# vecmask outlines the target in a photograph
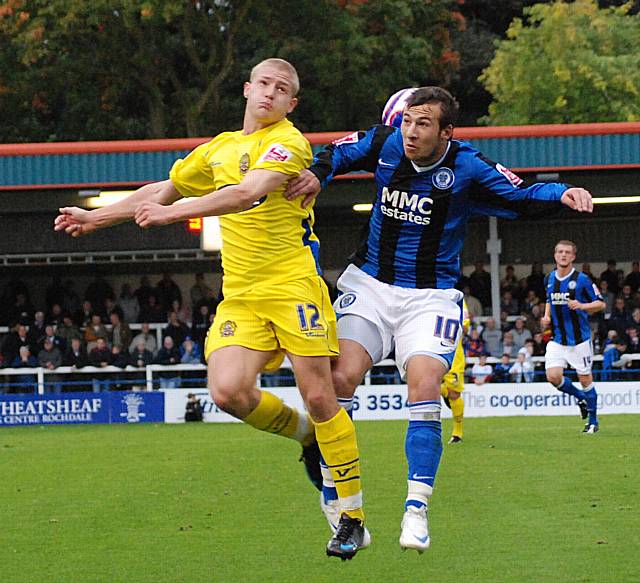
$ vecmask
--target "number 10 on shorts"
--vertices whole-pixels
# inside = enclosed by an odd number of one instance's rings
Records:
[[[434,336],[447,340],[453,343],[456,342],[460,325],[459,320],[453,319],[448,319],[445,321],[443,316],[437,316],[434,332]]]

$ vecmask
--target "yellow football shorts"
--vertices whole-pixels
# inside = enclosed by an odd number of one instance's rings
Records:
[[[441,387],[441,393],[446,396],[448,390],[453,390],[460,393],[464,391],[464,383],[465,359],[464,351],[462,346],[462,342],[460,341],[455,353],[451,368],[445,375]]]
[[[205,343],[205,355],[206,359],[213,351],[226,346],[240,346],[259,351],[279,351],[265,366],[265,372],[279,369],[286,352],[302,356],[337,356],[339,351],[336,327],[336,319],[325,283],[318,275],[275,285],[266,285],[249,293],[224,299],[217,308],[216,314]]]

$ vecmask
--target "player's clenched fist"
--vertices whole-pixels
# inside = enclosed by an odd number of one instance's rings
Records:
[[[140,204],[136,209],[134,214],[134,218],[137,225],[144,228],[169,224],[171,222],[169,216],[169,207],[148,201]]]

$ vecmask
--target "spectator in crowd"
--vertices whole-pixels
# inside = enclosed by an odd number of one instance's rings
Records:
[[[532,335],[540,331],[540,320],[544,313],[544,304],[541,303],[533,306],[531,312],[526,316],[525,327],[531,331]]]
[[[219,299],[214,290],[210,289],[205,292],[205,297],[199,300],[196,304],[191,307],[194,313],[200,311],[201,306],[206,305],[208,309],[210,314],[215,314],[217,307],[219,303]]]
[[[501,294],[506,291],[510,292],[512,294],[517,291],[518,287],[518,280],[515,274],[515,269],[511,264],[506,266],[505,276],[500,283],[500,290]]]
[[[9,333],[3,338],[1,350],[4,364],[13,362],[15,358],[19,356],[20,347],[27,346],[32,354],[37,354],[36,350],[36,339],[29,332],[25,324],[15,323]]]
[[[77,337],[73,337],[70,341],[69,346],[63,356],[63,366],[71,367],[75,369],[80,369],[90,365],[90,363],[86,348],[81,339]],[[66,378],[72,391],[82,391],[87,390],[88,386],[83,383],[87,377],[82,374],[69,373]]]
[[[482,331],[481,336],[486,350],[490,356],[498,358],[502,353],[502,333],[496,326],[495,320],[493,317],[489,317],[486,321],[484,329]]]
[[[141,311],[149,302],[149,298],[151,295],[155,296],[157,301],[158,294],[157,289],[151,285],[149,278],[147,275],[141,277],[139,287],[135,290],[134,295],[138,301],[139,306]]]
[[[200,348],[192,339],[190,336],[187,336],[182,343],[180,350],[181,357],[180,358],[180,364],[200,364],[202,356]]]
[[[611,314],[614,304],[615,300],[615,296],[609,289],[609,283],[605,280],[601,280],[599,287],[602,298],[606,305],[604,313],[607,314]]]
[[[546,349],[546,344],[544,340],[542,332],[536,332],[533,337],[533,356],[544,356]]]
[[[195,274],[195,275],[195,283],[191,286],[190,291],[190,295],[191,305],[194,310],[199,301],[207,297],[208,293],[213,291],[211,287],[206,284],[203,272]]]
[[[109,322],[109,317],[112,312],[117,312],[119,316],[121,321],[124,321],[124,313],[115,300],[110,298],[105,298],[105,309],[107,317],[106,318],[106,322]]]
[[[15,322],[28,323],[34,320],[34,309],[27,295],[21,292],[16,295],[15,300],[9,306],[7,313],[7,319],[10,324],[17,323]]]
[[[90,324],[85,327],[84,334],[84,341],[87,347],[87,350],[90,355],[97,344],[97,339],[104,339],[106,344],[108,337],[108,332],[102,321],[100,314],[96,313],[92,313]]]
[[[147,347],[144,340],[140,339],[132,348],[130,355],[130,363],[134,366],[141,368],[145,367],[153,362],[153,354]]]
[[[105,300],[108,298],[112,300],[115,300],[114,290],[107,280],[100,274],[96,274],[93,280],[90,282],[85,291],[84,298],[90,301],[95,312],[99,313],[102,318],[106,318]]]
[[[618,335],[622,335],[631,322],[631,317],[626,307],[624,299],[621,297],[617,297],[614,302],[614,306],[608,321],[608,329],[615,329],[618,333]]]
[[[589,263],[583,263],[582,266],[581,271],[591,279],[592,283],[596,283],[596,278],[592,272],[591,267]]]
[[[31,354],[29,347],[25,345],[20,347],[18,356],[8,365],[12,368],[35,368],[39,366],[38,360],[35,356]],[[19,375],[12,379],[12,384],[19,385],[9,392],[16,392],[20,393],[29,391],[30,392],[34,392],[37,385],[36,381],[37,379],[36,375],[32,374],[27,374],[23,375]]]
[[[130,353],[139,348],[139,344],[142,342],[146,350],[148,350],[154,357],[157,350],[157,342],[156,335],[151,331],[149,322],[143,322],[141,325],[141,330],[139,334],[135,335],[130,345]]]
[[[623,283],[626,285],[630,286],[631,290],[634,294],[640,290],[640,263],[637,261],[632,261],[632,267],[631,272],[626,276]]]
[[[193,313],[192,323],[190,335],[197,344],[204,348],[204,343],[207,332],[211,324],[210,317],[211,313],[207,304],[201,304],[198,310]]]
[[[525,323],[526,321],[524,317],[520,317],[516,320],[514,329],[511,331],[512,333],[514,345],[514,349],[517,353],[524,345],[526,340],[532,338],[532,334],[530,330],[526,328]]]
[[[484,268],[484,263],[478,260],[475,264],[475,268],[469,277],[469,286],[471,290],[471,294],[479,300],[483,307],[487,307],[491,305],[491,276]]]
[[[46,323],[55,326],[57,326],[62,323],[63,317],[63,312],[61,304],[55,303],[51,306],[50,310],[46,316]]]
[[[112,363],[112,353],[107,343],[106,338],[102,337],[98,337],[93,348],[89,352],[89,360],[91,365],[97,368],[106,368]],[[93,388],[93,392],[99,392],[104,389],[108,390],[110,383],[110,379],[103,377],[92,379]]]
[[[76,324],[79,328],[84,328],[87,326],[91,325],[91,320],[94,313],[93,306],[89,300],[83,300],[82,304],[80,308],[74,315],[74,320]]]
[[[109,333],[108,339],[112,346],[118,345],[128,347],[131,345],[132,339],[132,332],[128,324],[122,320],[119,311],[112,311],[109,315],[111,326],[111,330]]]
[[[521,308],[521,312],[527,313],[527,314],[531,313],[534,307],[540,305],[540,299],[536,293],[534,289],[529,289],[522,303]]]
[[[499,361],[494,367],[492,378],[493,382],[500,383],[507,383],[511,381],[511,377],[510,370],[512,365],[508,354],[502,354]]]
[[[67,348],[71,346],[71,340],[74,338],[83,339],[83,334],[77,326],[75,325],[69,312],[63,312],[63,321],[57,328],[56,332],[59,337],[63,339]]]
[[[45,315],[43,311],[39,310],[34,313],[34,319],[29,328],[30,332],[33,337],[37,339],[42,338],[45,334],[46,323],[45,319]]]
[[[163,345],[158,351],[154,359],[154,364],[171,365],[179,364],[181,356],[178,347],[176,347],[171,336],[164,336]],[[160,381],[160,389],[178,388],[180,384],[180,380],[179,373],[172,371],[157,374]]]
[[[178,315],[178,320],[184,323],[191,322],[191,311],[189,307],[185,304],[181,304],[179,300],[174,299],[170,307],[169,312],[174,312]]]
[[[111,360],[110,365],[124,370],[130,363],[129,354],[127,350],[123,350],[122,346],[118,344],[114,344],[111,348]],[[109,387],[113,390],[126,390],[128,384],[123,382],[123,375],[115,374],[110,380],[112,381]]]
[[[163,330],[163,337],[171,336],[176,347],[180,347],[185,339],[189,334],[189,329],[187,325],[178,318],[178,313],[171,311],[168,315],[168,321],[167,325]]]
[[[527,286],[526,291],[533,290],[539,298],[546,297],[546,293],[544,281],[545,277],[543,270],[542,264],[538,262],[533,262],[530,275],[526,279]]]
[[[515,315],[519,314],[519,305],[517,300],[513,297],[512,293],[508,291],[503,291],[501,298],[500,310],[505,312],[509,315]]]
[[[503,335],[502,352],[507,354],[510,357],[515,357],[517,350],[514,343],[513,336],[513,331],[506,331]]]
[[[632,315],[630,323],[630,327],[635,327],[638,332],[640,335],[640,308],[635,308],[632,313]]]
[[[619,274],[616,268],[617,262],[610,258],[607,262],[607,267],[605,271],[603,271],[600,277],[600,281],[607,281],[609,291],[615,295],[619,294],[620,288],[620,281]]]
[[[76,313],[81,308],[82,302],[80,296],[76,290],[75,280],[69,279],[65,281],[64,288],[64,299],[62,303],[63,312],[68,312],[72,314]]]
[[[116,304],[121,308],[124,322],[131,323],[139,322],[138,318],[140,311],[140,306],[138,300],[132,291],[130,283],[123,283],[121,287],[121,291]]]
[[[526,382],[533,382],[534,370],[533,363],[527,360],[524,352],[517,352],[516,360],[509,370],[512,381],[517,383]]]
[[[626,342],[627,352],[630,354],[640,354],[640,335],[638,329],[634,326],[630,326],[626,331]]]
[[[471,373],[474,384],[481,385],[485,383],[490,381],[493,373],[493,370],[491,365],[487,363],[487,356],[483,354],[484,355],[479,356],[479,362],[473,365]]]
[[[139,319],[144,322],[159,323],[166,322],[167,318],[167,314],[157,300],[157,297],[153,294],[149,295],[146,305],[141,304]]]
[[[463,289],[464,299],[466,302],[469,315],[472,320],[483,315],[483,307],[479,299],[472,295],[470,286],[466,285]]]
[[[86,348],[82,341],[82,339],[74,336],[70,341],[69,346],[63,356],[63,366],[74,367],[79,369],[89,365],[90,364]]]
[[[465,352],[466,356],[471,357],[478,357],[482,355],[488,355],[484,342],[480,337],[480,335],[477,329],[471,329],[468,336],[465,338],[464,345]]]
[[[512,323],[508,320],[509,316],[507,312],[503,310],[500,313],[500,325],[499,327],[503,334],[507,331],[511,330],[513,327]]]
[[[37,346],[38,350],[42,349],[46,340],[50,340],[53,345],[59,349],[61,354],[66,350],[67,346],[66,342],[63,338],[56,334],[55,329],[53,325],[46,325],[44,335],[37,340]]]
[[[625,305],[625,309],[630,313],[632,312],[634,305],[634,299],[632,291],[630,285],[626,284],[627,285],[623,285],[621,291],[619,295],[624,301]]]
[[[38,354],[38,362],[40,366],[50,371],[54,370],[62,365],[62,354],[59,348],[55,346],[50,338],[45,338],[43,347]],[[51,383],[53,386],[53,392],[60,393],[62,388],[59,375],[53,375],[45,377],[45,383],[47,384]]]
[[[180,289],[176,282],[172,279],[170,274],[165,271],[156,286],[158,296],[157,298],[159,303],[165,312],[169,311],[174,300],[178,300],[179,303],[182,304],[182,294]]]

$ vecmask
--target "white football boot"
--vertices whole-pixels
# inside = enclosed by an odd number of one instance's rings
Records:
[[[414,506],[409,506],[404,514],[401,525],[402,530],[399,541],[402,550],[413,549],[422,554],[430,545],[430,538],[428,533],[427,516],[427,507],[418,508]]]

